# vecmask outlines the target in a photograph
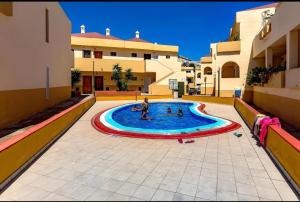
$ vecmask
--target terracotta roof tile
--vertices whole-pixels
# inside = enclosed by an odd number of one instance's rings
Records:
[[[105,39],[118,40],[122,40],[122,39],[109,35],[108,36],[95,32],[91,32],[87,33],[75,33],[71,35],[77,37],[92,38],[98,38]]]
[[[142,42],[147,43],[151,43],[151,42],[144,40],[140,38],[132,38],[127,40],[129,41]]]

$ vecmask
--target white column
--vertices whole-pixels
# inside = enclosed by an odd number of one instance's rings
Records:
[[[265,51],[265,65],[266,67],[273,66],[273,50],[271,48],[267,48]]]
[[[287,69],[292,69],[290,68],[298,67],[298,47],[298,34],[297,30],[296,30],[288,33],[286,38],[286,42],[287,56],[286,54],[287,60]]]

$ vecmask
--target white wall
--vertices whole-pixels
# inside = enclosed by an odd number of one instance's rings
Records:
[[[71,24],[64,12],[57,2],[13,2],[13,16],[5,16],[0,14],[0,71],[0,90],[30,89],[35,88],[46,88],[46,68],[50,67],[50,87],[66,86],[70,86],[71,80],[71,76],[70,69],[73,64],[73,54],[71,50]],[[49,11],[49,33],[50,43],[45,43],[45,11],[46,7]]]

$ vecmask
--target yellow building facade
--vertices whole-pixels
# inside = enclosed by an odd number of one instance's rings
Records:
[[[140,38],[139,32],[137,31],[134,38],[127,40],[120,39],[111,35],[110,31],[107,27],[105,34],[85,31],[85,26],[81,25],[81,32],[77,34],[72,34],[71,41],[74,54],[74,67],[81,72],[81,81],[75,85],[80,88],[82,93],[92,93],[94,90],[99,91],[106,91],[117,90],[115,82],[112,78],[112,70],[114,65],[119,64],[124,72],[127,68],[131,68],[134,75],[134,79],[128,82],[128,89],[156,95],[167,95],[172,94],[172,90],[169,89],[169,80],[174,79],[180,82],[185,82],[185,75],[181,71],[181,64],[178,59],[178,46],[163,45],[155,43],[151,43]]]
[[[69,98],[71,94],[71,78],[70,69],[73,65],[73,54],[71,50],[70,39],[71,23],[58,3],[44,2],[4,2],[0,4],[0,42],[1,46],[0,53],[0,66],[1,70],[0,79],[0,128],[5,127],[35,113]]]

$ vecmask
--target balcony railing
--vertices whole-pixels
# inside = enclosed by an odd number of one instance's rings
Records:
[[[267,24],[265,24],[261,31],[259,33],[259,39],[261,40],[265,38],[271,31],[272,30],[271,27],[272,29],[271,24],[269,21]]]
[[[227,53],[236,52],[240,52],[241,48],[241,42],[239,41],[229,41],[227,42],[219,42],[217,45],[217,52],[220,53]]]

